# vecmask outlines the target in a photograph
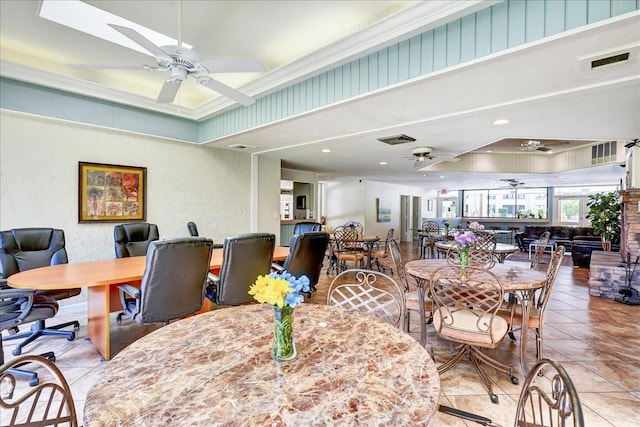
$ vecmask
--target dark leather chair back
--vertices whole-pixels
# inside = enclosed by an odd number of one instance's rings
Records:
[[[189,222],[188,221],[187,226],[190,236],[194,237],[198,237],[199,235],[197,227],[195,223],[193,222]]]
[[[49,228],[23,228],[0,231],[0,285],[6,284],[6,279],[13,274],[26,270],[53,265],[68,263],[67,253],[65,247],[64,230]]]
[[[317,231],[321,231],[322,227],[320,223],[312,222],[300,222],[295,224],[293,234],[294,235],[306,232]]]
[[[266,275],[270,274],[275,244],[275,235],[268,233],[248,233],[226,238],[223,247],[223,259],[219,277],[219,282],[215,303],[226,305],[236,305],[254,301],[253,297],[247,293],[250,287],[259,275]]]
[[[295,234],[290,243],[290,252],[282,267],[294,276],[299,277],[304,274],[309,278],[311,288],[314,289],[318,281],[329,240],[329,233],[318,231]]]
[[[146,255],[150,243],[159,239],[159,234],[157,225],[148,223],[128,223],[126,224],[116,225],[114,229],[115,253],[117,258]]]
[[[213,246],[213,240],[205,238],[179,238],[151,242],[147,252],[146,265],[141,284],[140,290],[139,311],[135,318],[139,323],[167,322],[174,319],[178,319],[197,311],[202,307],[206,279],[208,274]]]

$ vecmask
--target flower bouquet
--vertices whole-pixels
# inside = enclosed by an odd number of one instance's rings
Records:
[[[295,277],[285,270],[281,274],[275,273],[258,276],[255,283],[251,286],[248,292],[256,301],[273,305],[274,309],[274,340],[271,355],[273,359],[284,361],[294,359],[297,354],[293,334],[294,308],[305,300],[302,293],[310,291],[310,282],[307,276]]]
[[[444,228],[445,232],[444,233],[446,239],[449,235],[449,229],[451,224],[450,220],[446,219],[443,219],[441,223]]]

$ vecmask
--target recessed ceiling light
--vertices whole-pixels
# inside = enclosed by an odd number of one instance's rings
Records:
[[[444,178],[446,177],[442,175],[441,177],[440,175],[440,178]]]
[[[488,150],[485,151],[489,153],[493,152],[493,150],[492,149],[488,149]]]
[[[43,0],[40,11],[40,17],[68,27],[143,53],[147,55],[153,56],[150,52],[106,24],[114,24],[130,28],[141,34],[157,46],[178,45],[177,40],[125,19],[78,0]],[[182,42],[182,46],[192,49],[192,46]]]
[[[322,149],[321,152],[324,153],[329,153],[332,151],[329,149]]]
[[[387,162],[383,161],[379,162],[380,165],[387,165]]]
[[[504,125],[509,123],[510,121],[507,119],[499,119],[495,121],[492,123],[495,125]]]

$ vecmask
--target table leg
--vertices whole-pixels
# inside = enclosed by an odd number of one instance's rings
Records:
[[[420,343],[423,348],[426,348],[427,333],[426,314],[424,306],[424,301],[427,290],[428,280],[420,278],[414,277],[416,281],[417,285],[418,293],[419,309],[420,317]],[[407,333],[409,330],[409,324],[407,327]]]
[[[88,337],[105,360],[110,360],[111,356],[110,341],[110,285],[96,286],[88,287],[88,310],[87,314],[88,320]]]
[[[535,294],[535,290],[524,290],[519,292],[521,301],[520,300],[521,305],[522,321],[520,339],[520,362],[524,375],[527,375],[529,371],[529,366],[527,360],[527,350],[528,330],[530,309],[530,305],[533,304]]]

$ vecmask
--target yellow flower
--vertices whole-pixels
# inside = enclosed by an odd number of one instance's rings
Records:
[[[283,308],[285,305],[284,297],[291,292],[290,283],[288,280],[280,278],[271,277],[264,275],[266,276],[258,276],[255,283],[249,288],[248,294],[253,295],[255,300],[261,303],[266,303]]]

